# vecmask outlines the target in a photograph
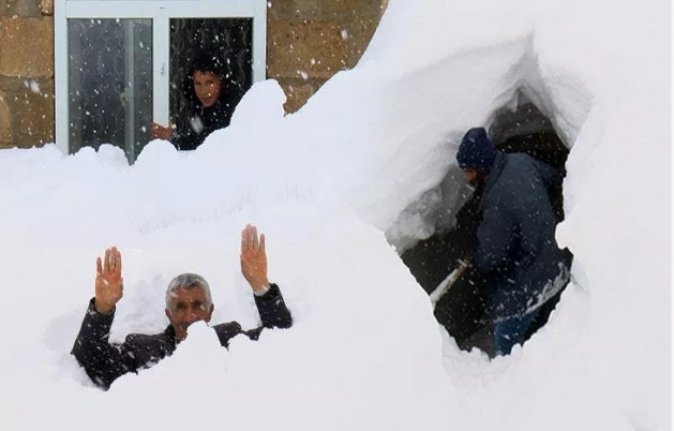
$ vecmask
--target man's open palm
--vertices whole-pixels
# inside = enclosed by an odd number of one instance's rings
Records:
[[[97,272],[95,286],[95,306],[97,311],[101,313],[108,313],[112,311],[115,305],[121,298],[123,294],[122,263],[121,254],[115,246],[110,249],[106,249],[104,259],[97,258],[96,266]]]
[[[258,237],[256,226],[247,225],[242,232],[241,247],[241,269],[244,277],[248,282],[254,291],[258,291],[269,285],[267,277],[267,260],[264,233]]]

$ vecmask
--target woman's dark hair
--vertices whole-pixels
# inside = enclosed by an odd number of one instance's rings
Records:
[[[203,51],[196,54],[192,62],[189,72],[189,78],[191,79],[195,71],[206,72],[211,72],[218,76],[223,81],[229,81],[232,75],[228,60],[217,51],[211,53]]]
[[[194,72],[198,71],[203,73],[212,72],[221,79],[221,91],[220,98],[228,98],[237,99],[241,97],[243,92],[235,78],[230,63],[229,57],[224,54],[221,50],[215,49],[211,50],[200,50],[196,52],[187,73],[184,77],[183,84],[183,90],[187,100],[199,107],[199,101],[194,91],[193,82]]]

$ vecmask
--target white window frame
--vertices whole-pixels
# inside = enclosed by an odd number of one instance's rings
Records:
[[[253,18],[252,53],[253,82],[264,80],[266,75],[267,0],[55,0],[54,20],[55,26],[55,109],[56,130],[55,135],[56,146],[67,154],[70,152],[69,138],[68,67],[69,56],[68,47],[68,19],[90,18],[95,19],[152,19],[153,37],[153,121],[163,124],[169,124],[169,103],[170,27],[170,20],[174,18]]]

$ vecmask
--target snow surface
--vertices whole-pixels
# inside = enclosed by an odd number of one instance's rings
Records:
[[[669,3],[662,1],[392,0],[358,68],[334,76],[297,114],[282,117],[283,93],[274,81],[257,84],[239,105],[229,128],[214,133],[196,153],[177,153],[167,142],[152,142],[130,168],[120,150],[107,146],[66,157],[55,148],[0,151],[0,257],[4,284],[0,320],[5,329],[0,364],[0,428],[5,429],[163,429],[202,428],[322,430],[667,430],[670,426],[670,128]],[[572,283],[547,326],[509,357],[489,361],[483,354],[461,352],[433,318],[429,301],[387,240],[397,245],[433,233],[426,216],[439,199],[426,199],[452,168],[459,139],[468,127],[488,123],[493,112],[512,101],[516,88],[522,88],[552,120],[571,148],[565,191],[567,219],[558,229],[559,240],[576,254]],[[258,322],[252,296],[237,268],[239,229],[253,221],[267,234],[271,278],[279,283],[296,322],[292,329],[265,331],[258,343],[236,338],[229,350],[222,349],[204,324],[195,325],[174,356],[137,375],[122,376],[107,393],[94,388],[69,353],[93,287],[95,257],[113,243],[123,251],[125,288],[111,336],[119,341],[127,332],[159,332],[166,324],[161,300],[170,277],[185,271],[199,272],[211,283],[216,309],[213,322],[237,320],[249,328]],[[451,195],[442,202],[452,208],[459,205]]]

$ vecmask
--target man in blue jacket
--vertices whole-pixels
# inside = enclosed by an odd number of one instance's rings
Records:
[[[510,353],[513,346],[524,342],[531,326],[544,306],[564,288],[569,278],[569,271],[564,252],[559,249],[555,237],[556,220],[550,201],[548,191],[561,185],[562,175],[553,168],[523,153],[506,154],[495,149],[484,128],[473,128],[465,134],[456,157],[459,165],[471,184],[480,186],[482,193],[480,208],[482,219],[477,229],[476,245],[472,255],[472,263],[488,280],[488,309],[494,321],[494,338],[496,354],[504,355]]]

